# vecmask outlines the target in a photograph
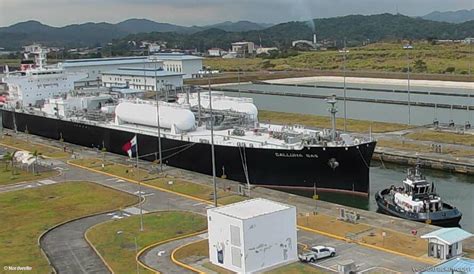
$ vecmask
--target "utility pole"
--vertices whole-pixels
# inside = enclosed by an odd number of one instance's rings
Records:
[[[158,60],[155,55],[152,60],[154,63],[155,84],[156,100],[157,123],[158,142],[159,162],[159,172],[161,173],[163,172],[162,155],[161,136],[160,118],[159,109],[159,96],[158,89],[157,70],[157,64]]]
[[[347,117],[346,98],[346,65],[347,59],[346,54],[349,52],[346,47],[346,41],[344,38],[344,47],[342,51],[339,51],[343,53],[343,72],[344,96],[343,106],[344,112],[344,130],[346,133],[347,129]]]
[[[214,206],[216,207],[218,206],[217,199],[217,187],[216,178],[215,161],[215,157],[214,136],[214,121],[212,105],[212,101],[211,80],[211,71],[209,67],[207,68],[208,76],[208,80],[209,100],[209,106],[211,118],[210,123],[211,121],[211,147],[212,167],[212,177],[214,193]]]
[[[411,95],[410,76],[410,69],[411,71],[410,61],[409,50],[414,48],[413,47],[412,45],[407,45],[403,47],[406,51],[407,63],[407,84],[408,102],[408,125],[411,125]]]
[[[238,93],[240,99],[241,96],[240,81],[240,68],[238,68]]]
[[[143,221],[143,217],[142,194],[141,181],[139,173],[139,155],[138,136],[138,132],[135,136],[136,146],[136,173],[138,182],[139,190],[139,201],[140,221],[140,231],[142,231],[144,230]]]

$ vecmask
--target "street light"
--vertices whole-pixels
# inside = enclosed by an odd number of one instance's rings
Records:
[[[406,50],[407,64],[407,84],[408,102],[408,125],[411,125],[411,96],[410,75],[410,63],[409,50],[413,49],[413,46],[409,44],[402,47],[404,48],[402,49]]]
[[[344,131],[347,131],[347,118],[346,99],[346,64],[347,58],[346,56],[349,51],[346,47],[346,42],[344,39],[344,46],[343,50],[338,51],[341,53],[343,53],[343,60],[344,58],[343,67],[343,71],[344,95],[343,106],[344,118]]]
[[[157,69],[157,64],[159,60],[156,55],[151,57],[152,62],[154,62],[155,85],[156,99],[156,105],[157,119],[158,141],[159,161],[159,168],[161,174],[163,172],[162,157],[161,136],[160,118],[159,109],[159,97],[158,90]]]
[[[209,100],[209,106],[211,118],[211,147],[212,167],[212,177],[214,192],[214,206],[216,207],[218,206],[217,201],[217,190],[216,177],[215,162],[215,158],[214,137],[214,130],[213,126],[214,120],[213,115],[212,102],[211,81],[211,72],[212,74],[210,67],[207,67],[208,80]]]
[[[121,231],[117,231],[116,234],[119,235],[127,234],[132,235],[134,239],[135,249],[135,255],[138,256],[138,250],[137,237],[134,235],[128,232],[123,231],[119,230]],[[139,268],[138,258],[136,261],[136,273],[138,274],[140,273]]]

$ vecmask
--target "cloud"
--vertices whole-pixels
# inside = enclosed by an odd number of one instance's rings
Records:
[[[44,23],[56,26],[60,26],[73,23],[94,22],[117,22],[132,18],[145,18],[157,21],[186,25],[202,25],[225,21],[249,20],[259,22],[269,22],[274,23],[315,18],[339,16],[350,14],[374,14],[387,12],[395,14],[397,7],[400,13],[413,16],[426,14],[434,10],[444,11],[448,10],[473,9],[474,0],[385,0],[246,0],[99,0],[0,0],[0,25],[8,25],[27,20],[38,20]]]

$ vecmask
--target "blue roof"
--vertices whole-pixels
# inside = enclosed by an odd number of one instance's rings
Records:
[[[419,272],[421,273],[426,274],[430,274],[453,273],[474,273],[474,259],[459,257],[458,257],[428,268],[424,271]]]
[[[456,227],[452,227],[454,228],[443,228],[432,232],[421,236],[421,238],[435,238],[445,243],[450,245],[456,242],[459,242],[473,236],[472,234],[466,231]]]
[[[151,56],[127,56],[129,57],[118,57],[98,58],[78,59],[74,59],[66,60],[61,64],[65,68],[77,67],[88,66],[109,65],[132,64],[150,62],[149,58]],[[203,59],[202,57],[190,55],[186,55],[178,53],[158,53],[156,54],[150,55],[159,57],[159,61],[170,60],[198,60]]]
[[[139,63],[143,63],[147,61],[147,57],[139,56],[133,56],[131,57],[122,57],[100,58],[77,59],[71,60],[66,60],[61,64],[65,68],[78,67],[87,66],[108,65],[135,64]]]
[[[157,56],[162,60],[166,61],[167,60],[199,60],[203,59],[203,58],[199,56],[180,54],[182,53],[158,53],[152,55]]]
[[[160,69],[154,70],[156,69],[146,68],[147,69],[141,68],[119,68],[114,70],[102,72],[103,75],[115,75],[136,76],[140,76],[155,77],[155,74],[157,77],[176,76],[182,76],[186,74],[182,73],[181,73],[166,71]]]

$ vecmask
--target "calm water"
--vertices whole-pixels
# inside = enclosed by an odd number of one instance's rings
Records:
[[[474,232],[474,176],[469,176],[429,170],[423,170],[429,181],[435,183],[437,191],[445,201],[459,208],[463,215],[460,226],[469,231]],[[391,185],[400,185],[406,174],[406,167],[397,165],[387,164],[383,168],[379,162],[373,162],[370,173],[371,183],[371,192],[369,198],[362,198],[358,196],[350,196],[338,194],[319,193],[320,199],[368,210],[375,211],[377,207],[374,198],[376,192]],[[298,113],[322,115],[328,115],[326,100],[317,99],[264,95],[254,95],[245,93],[241,96],[254,98],[254,102],[259,109]],[[389,122],[406,123],[408,119],[407,112],[407,106],[358,102],[347,102],[347,114],[348,118]],[[446,123],[451,119],[460,124],[469,121],[474,125],[474,110],[459,110],[439,109],[424,107],[411,107],[411,121],[415,124],[427,124],[432,122],[435,117],[442,123]],[[241,90],[255,89],[260,90],[329,95],[335,94],[341,96],[344,91],[339,89],[277,86],[245,84],[240,86]],[[474,106],[474,98],[432,95],[411,95],[411,101],[466,105]],[[407,100],[407,94],[381,92],[359,91],[347,91],[347,96],[366,98],[380,98],[396,100]],[[458,93],[466,93],[471,91],[467,89],[451,89],[414,87],[413,90],[428,91],[454,91]],[[339,117],[343,116],[342,109],[342,102],[338,102]],[[397,89],[403,89],[403,86],[386,86],[382,88]],[[299,194],[311,197],[313,193],[301,192]],[[225,93],[230,96],[239,96],[235,93]],[[375,85],[363,85],[374,89]],[[238,88],[236,84],[228,88]]]
[[[467,121],[474,125],[474,92],[467,89],[452,89],[430,88],[429,91],[452,91],[463,94],[471,93],[473,96],[467,97],[433,95],[411,94],[410,99],[411,102],[437,103],[470,106],[470,110],[464,109],[457,109],[411,106],[411,123],[421,125],[432,123],[435,117],[442,123],[447,123],[451,120],[458,124],[463,124]],[[327,104],[324,99],[301,98],[295,97],[277,96],[243,93],[243,96],[253,98],[255,103],[259,109],[287,112],[293,112],[307,114],[324,115],[328,115]],[[408,106],[388,104],[346,101],[347,118],[366,120],[371,120],[383,122],[408,123]],[[334,95],[343,96],[343,90],[339,89],[286,86],[279,86],[248,84],[240,84],[240,91],[251,90],[255,90],[304,94],[314,94],[328,96]],[[408,101],[408,94],[385,92],[367,91],[347,90],[347,97],[380,99]],[[338,104],[338,117],[343,117],[343,109],[342,100]],[[404,90],[404,86],[378,86],[383,88],[398,89]],[[423,91],[427,91],[427,88],[419,87],[413,87],[413,90]],[[228,91],[227,95],[236,97],[236,93],[229,93]],[[226,87],[238,89],[238,85]],[[361,87],[361,85],[348,85],[355,87]],[[374,84],[365,86],[374,88]]]
[[[463,214],[461,222],[461,227],[467,231],[474,232],[474,176],[469,176],[449,173],[424,169],[423,172],[429,182],[434,182],[438,193],[444,201],[453,205],[459,209]],[[370,172],[370,194],[368,198],[364,198],[354,195],[346,195],[330,193],[318,193],[321,200],[368,210],[373,211],[377,211],[377,206],[374,197],[375,193],[392,185],[401,185],[406,175],[406,167],[404,166],[389,164],[385,163],[385,168],[378,163],[373,163]],[[310,191],[290,191],[293,193],[309,197],[314,193]]]

